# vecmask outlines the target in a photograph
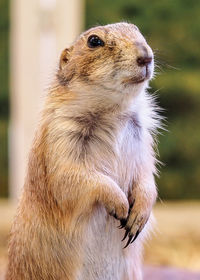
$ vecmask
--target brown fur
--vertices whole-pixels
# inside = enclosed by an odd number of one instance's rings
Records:
[[[6,280],[33,280],[116,279],[131,279],[134,274],[136,280],[141,279],[140,262],[140,255],[142,244],[142,236],[124,251],[120,240],[124,231],[116,228],[116,223],[114,217],[123,221],[127,219],[126,229],[130,228],[130,235],[134,235],[145,226],[156,198],[156,190],[154,182],[155,162],[153,147],[154,143],[151,134],[152,127],[146,127],[140,119],[139,112],[134,112],[130,107],[131,100],[135,97],[130,92],[139,92],[143,90],[143,85],[137,85],[137,79],[141,78],[140,68],[136,68],[135,61],[140,51],[152,53],[136,26],[124,23],[91,29],[82,34],[72,47],[63,51],[61,58],[56,80],[48,95],[40,124],[35,137],[30,154],[27,172],[22,196],[12,228],[9,247],[9,261]],[[96,33],[106,42],[105,47],[94,49],[89,49],[86,42],[89,35]],[[96,248],[102,248],[105,244],[106,263],[94,259],[100,252],[95,253]],[[130,76],[118,76],[121,71],[127,72],[131,66],[131,62],[135,66],[134,77],[130,83]],[[146,158],[132,154],[134,149],[133,141],[142,147]],[[121,80],[121,85],[124,89],[124,94],[111,80]],[[116,254],[113,250],[112,239],[116,241]],[[133,207],[128,215],[129,205],[134,201]],[[131,257],[133,249],[135,254],[126,265],[126,260]],[[94,234],[98,223],[99,233]],[[95,244],[102,238],[102,245]],[[116,257],[116,267],[112,272]],[[136,161],[131,164],[133,157]],[[114,272],[117,276],[112,276]]]

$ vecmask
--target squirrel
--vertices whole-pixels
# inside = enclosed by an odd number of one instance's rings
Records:
[[[8,264],[6,280],[108,280],[142,280],[142,257],[143,242],[151,231],[153,220],[152,209],[157,197],[157,190],[155,182],[156,168],[155,136],[160,124],[160,119],[154,99],[147,91],[148,85],[154,74],[154,56],[152,50],[139,30],[134,24],[122,22],[92,28],[82,33],[76,41],[62,52],[56,75],[48,93],[29,156],[28,166],[23,191],[15,218],[11,230],[8,254]]]

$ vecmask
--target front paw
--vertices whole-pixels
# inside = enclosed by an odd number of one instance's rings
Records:
[[[145,211],[144,209],[136,205],[135,200],[132,205],[130,205],[127,219],[123,219],[119,222],[121,222],[121,226],[118,228],[124,228],[125,230],[125,234],[123,239],[121,240],[124,241],[128,236],[128,240],[124,248],[126,248],[129,244],[134,242],[144,227],[148,220],[150,215],[150,211],[148,210]]]
[[[111,197],[107,198],[107,202],[105,206],[107,211],[109,215],[113,216],[115,219],[119,220],[123,220],[127,219],[128,216],[129,206],[128,200],[124,193],[121,191]]]

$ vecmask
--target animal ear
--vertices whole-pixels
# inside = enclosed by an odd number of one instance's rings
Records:
[[[69,47],[71,48],[67,48],[62,51],[59,64],[59,68],[62,70],[68,62],[70,57],[70,54],[73,48],[74,47]]]

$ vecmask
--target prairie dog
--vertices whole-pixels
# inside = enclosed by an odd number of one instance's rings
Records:
[[[108,280],[142,280],[141,263],[142,245],[151,225],[151,211],[157,195],[154,177],[156,170],[155,164],[154,139],[153,135],[159,125],[159,119],[153,99],[147,91],[148,83],[153,76],[154,66],[153,52],[135,25],[126,23],[118,23],[92,28],[80,35],[73,45],[62,52],[55,80],[48,93],[42,115],[30,153],[28,167],[23,192],[15,219],[12,227],[9,248],[9,261],[6,280]]]

